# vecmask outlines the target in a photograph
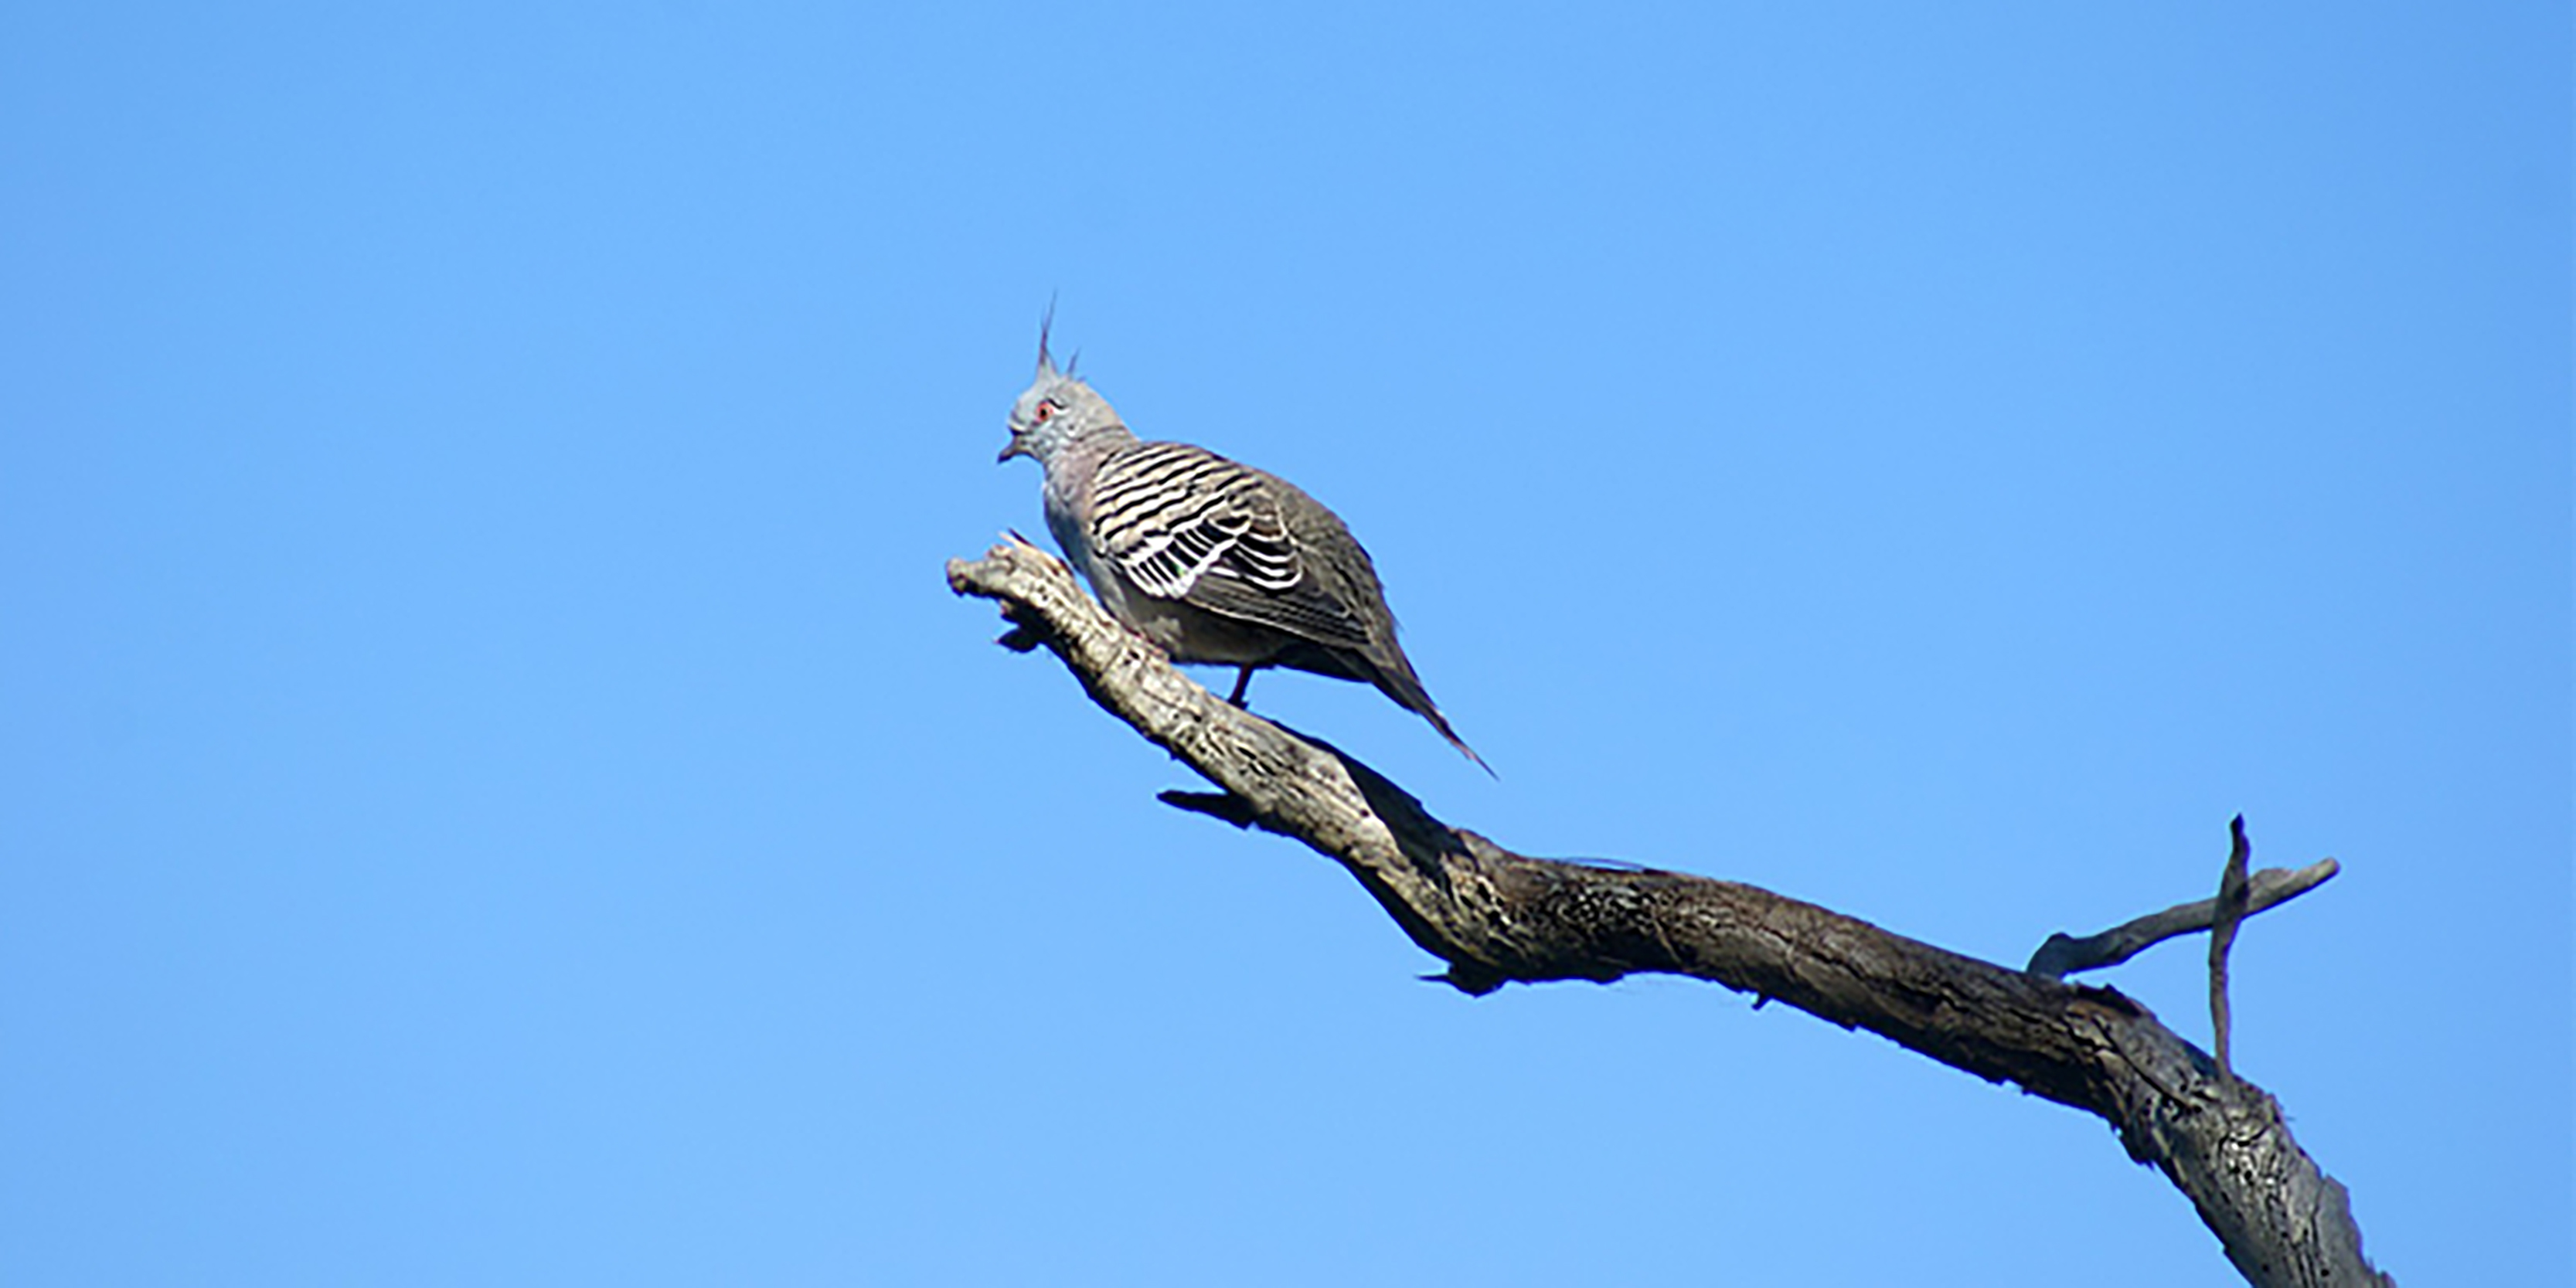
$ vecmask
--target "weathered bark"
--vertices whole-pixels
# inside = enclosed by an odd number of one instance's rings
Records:
[[[1095,701],[1223,789],[1215,793],[1163,793],[1167,803],[1297,839],[1348,869],[1419,946],[1449,963],[1442,980],[1475,995],[1514,981],[1609,980],[1647,970],[1683,974],[1786,1003],[1846,1028],[1864,1028],[1946,1064],[2100,1116],[2115,1126],[2132,1159],[2154,1164],[2188,1195],[2239,1271],[2256,1286],[2392,1284],[2365,1260],[2344,1191],[2295,1145],[2277,1102],[2250,1082],[2222,1076],[2215,1063],[2117,990],[2080,985],[1959,955],[1754,886],[1663,871],[1526,858],[1434,818],[1413,798],[1356,760],[1220,701],[1098,608],[1054,557],[1017,541],[947,567],[952,590],[997,600],[1014,627],[1001,642],[1024,651],[1042,645],[1057,653]],[[2248,913],[2264,908],[2267,873],[2257,875]]]

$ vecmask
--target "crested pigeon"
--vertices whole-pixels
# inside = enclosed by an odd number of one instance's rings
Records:
[[[1031,456],[1043,467],[1043,514],[1053,537],[1116,618],[1159,646],[1173,661],[1231,665],[1241,668],[1229,702],[1241,707],[1253,670],[1273,665],[1372,684],[1399,705],[1418,714],[1480,767],[1486,763],[1454,733],[1406,658],[1370,557],[1335,513],[1291,483],[1195,446],[1138,439],[1107,401],[1070,370],[1056,371],[1042,327],[1035,380],[1017,399],[1009,420],[1010,440],[996,461]]]

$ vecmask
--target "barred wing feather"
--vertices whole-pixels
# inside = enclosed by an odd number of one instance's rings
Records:
[[[1095,480],[1091,521],[1095,545],[1137,589],[1158,598],[1180,600],[1209,611],[1282,630],[1327,646],[1365,648],[1370,641],[1367,623],[1323,577],[1289,525],[1277,489],[1287,486],[1257,471],[1198,448],[1174,443],[1142,443],[1109,459]]]

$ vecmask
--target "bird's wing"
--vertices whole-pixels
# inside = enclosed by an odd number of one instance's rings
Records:
[[[1344,544],[1352,541],[1326,510],[1301,496],[1286,496],[1288,485],[1259,471],[1187,444],[1140,443],[1104,462],[1094,480],[1090,522],[1094,546],[1138,590],[1334,647],[1365,648],[1371,643],[1370,624],[1317,556],[1328,553],[1305,548],[1319,536],[1308,510],[1319,513]],[[1292,525],[1290,506],[1306,501],[1296,512],[1305,520]]]

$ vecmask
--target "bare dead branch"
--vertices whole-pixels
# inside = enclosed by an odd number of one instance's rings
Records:
[[[1054,557],[1017,542],[947,567],[953,591],[997,600],[1022,632],[1060,657],[1096,703],[1212,781],[1218,793],[1165,793],[1167,804],[1296,839],[1346,868],[1417,944],[1449,964],[1441,979],[1473,995],[1516,981],[1613,980],[1634,972],[1671,972],[1783,1002],[1845,1028],[1864,1028],[1950,1066],[2095,1114],[2113,1124],[2132,1159],[2155,1165],[2188,1196],[2241,1274],[2257,1286],[2390,1284],[2365,1259],[2344,1191],[2296,1146],[2277,1102],[2249,1082],[2219,1078],[2214,1063],[2123,994],[1975,960],[1755,886],[1676,873],[1527,858],[1433,817],[1415,799],[1358,761],[1227,704],[1171,667],[1154,647],[1101,612]]]
[[[2211,929],[2216,922],[2218,902],[2213,898],[2175,906],[2083,938],[2054,933],[2035,953],[2026,968],[2031,973],[2057,977],[2121,964],[2145,949],[2170,938]],[[2318,887],[2341,871],[2337,860],[2327,858],[2302,869],[2266,869],[2253,873],[2247,884],[2246,917],[2263,912]]]
[[[2248,894],[2247,867],[2250,849],[2241,812],[2231,822],[2231,850],[2223,870],[2209,952],[2209,991],[2217,1069],[2222,1080],[2234,1080],[2230,1049],[2231,1020],[2228,993],[2228,958],[2240,925],[2247,914]]]

